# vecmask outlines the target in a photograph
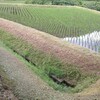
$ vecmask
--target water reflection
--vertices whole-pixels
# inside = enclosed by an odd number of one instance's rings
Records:
[[[99,32],[95,31],[89,34],[84,35],[77,37],[68,37],[64,38],[64,40],[74,44],[78,44],[79,45],[90,49],[96,52],[100,52],[100,30]]]

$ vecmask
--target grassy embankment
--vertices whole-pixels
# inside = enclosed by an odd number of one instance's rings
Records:
[[[100,13],[96,13],[92,11],[89,11],[89,10],[76,7],[63,7],[49,6],[44,6],[20,5],[12,5],[0,4],[0,17],[8,19],[25,25],[28,26],[32,27],[41,31],[43,31],[51,34],[55,36],[60,37],[73,36],[77,36],[93,32],[94,31],[100,31]]]
[[[35,48],[31,45],[27,43],[27,42],[13,36],[9,33],[5,32],[1,30],[0,31],[0,40],[8,47],[22,57],[19,58],[30,67],[33,71],[34,72],[37,74],[45,81],[56,90],[71,92],[72,93],[81,91],[85,88],[89,86],[89,85],[97,80],[97,77],[93,75],[88,75],[84,73],[81,72],[77,67],[77,66],[62,63],[59,59],[55,58],[53,55],[45,54],[45,52],[43,52]],[[48,74],[52,73],[56,75],[56,76],[61,78],[62,77],[72,80],[74,80],[78,83],[77,84],[75,88],[68,87],[63,84],[62,85],[58,84],[57,84],[50,79],[48,75],[50,75]],[[25,60],[26,58],[26,62]]]

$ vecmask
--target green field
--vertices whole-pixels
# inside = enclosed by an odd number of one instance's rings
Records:
[[[0,0],[0,3],[25,3],[25,0]]]
[[[38,29],[38,30],[46,32],[58,37],[75,36],[77,36],[93,32],[94,31],[100,31],[100,13],[96,13],[92,11],[86,10],[88,9],[83,9],[76,7],[58,7],[52,6],[50,7],[44,6],[20,5],[12,5],[0,4],[0,17],[8,19],[25,25],[28,26]]]

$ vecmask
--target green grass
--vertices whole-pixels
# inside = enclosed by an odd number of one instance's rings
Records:
[[[0,31],[0,41],[1,41],[8,47],[12,50],[18,54],[15,55],[29,67],[46,82],[52,87],[56,90],[59,90],[60,91],[73,93],[81,91],[85,88],[89,86],[89,85],[97,80],[97,77],[93,75],[89,75],[82,72],[77,68],[77,66],[62,63],[59,59],[56,58],[52,55],[48,55],[41,51],[35,48],[26,42],[20,39],[13,36],[9,33],[5,32],[1,30]],[[52,81],[52,79],[50,79],[48,75],[49,73],[53,73],[58,77],[63,77],[75,80],[77,81],[77,86],[74,88],[68,87],[64,85],[59,85]],[[25,59],[27,58],[29,61],[28,63]],[[2,42],[0,45],[3,45]],[[36,66],[33,65],[35,64]]]
[[[100,31],[100,15],[99,13],[95,13],[86,9],[84,9],[73,7],[50,7],[52,6],[47,7],[43,6],[21,5],[6,5],[0,4],[0,17],[8,19],[25,25],[28,26],[32,27],[37,29],[51,34],[58,37],[75,36],[77,36],[93,32],[94,31]]]
[[[25,3],[25,0],[0,0],[0,3]]]

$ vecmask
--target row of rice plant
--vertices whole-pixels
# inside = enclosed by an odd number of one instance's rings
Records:
[[[84,9],[72,7],[61,7],[63,8],[57,7],[46,7],[34,6],[16,5],[12,5],[0,4],[0,17],[2,17],[10,20],[15,21],[28,26],[38,29],[38,30],[46,32],[58,37],[69,37],[78,36],[93,32],[94,31],[99,31],[100,29],[100,15],[99,13],[95,13],[91,11]]]

